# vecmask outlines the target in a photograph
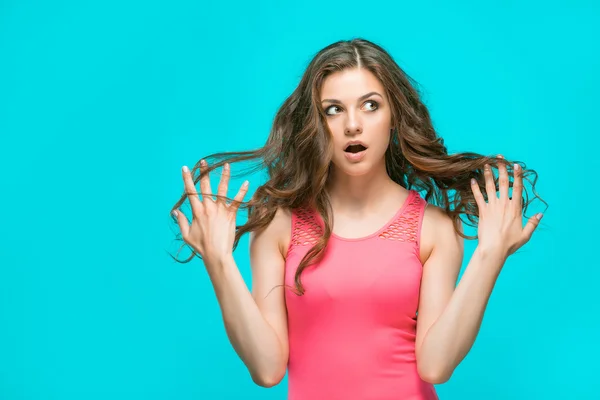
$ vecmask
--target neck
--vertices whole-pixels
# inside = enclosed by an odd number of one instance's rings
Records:
[[[356,211],[377,209],[384,201],[386,195],[392,191],[397,190],[397,185],[388,175],[385,168],[385,164],[380,164],[378,167],[374,168],[366,174],[359,176],[353,176],[342,173],[334,165],[331,169],[331,174],[328,186],[328,191],[333,209],[339,210]]]

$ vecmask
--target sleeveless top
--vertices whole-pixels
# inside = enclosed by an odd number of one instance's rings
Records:
[[[317,242],[323,231],[323,220],[317,212],[306,209],[297,209],[292,211],[292,234],[285,265],[285,298],[288,318],[289,351],[288,374],[288,400],[432,400],[438,398],[433,385],[422,380],[417,372],[415,351],[416,325],[422,267],[419,257],[421,226],[426,203],[416,191],[410,190],[409,195],[391,220],[376,232],[361,238],[342,238],[332,233],[322,260],[304,269],[300,278],[306,293],[300,296],[293,292],[295,272],[304,255]]]

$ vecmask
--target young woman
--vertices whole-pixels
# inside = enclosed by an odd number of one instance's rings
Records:
[[[185,193],[173,209],[184,243],[196,253],[202,257],[218,298],[228,337],[256,383],[266,387],[277,385],[288,371],[289,399],[437,399],[434,385],[447,381],[474,343],[492,289],[507,258],[529,240],[541,217],[541,213],[522,223],[528,202],[523,202],[523,179],[536,173],[506,159],[469,153],[449,155],[412,83],[384,49],[369,41],[357,39],[334,43],[316,54],[296,89],[278,111],[266,146],[253,152],[212,154],[213,163],[202,161],[191,171],[183,167]],[[242,201],[248,189],[247,181],[232,200],[227,197],[230,163],[260,158],[270,177],[246,204]],[[242,234],[251,232],[252,290],[247,288],[232,255]],[[478,243],[459,284],[455,285],[463,259],[462,215],[477,229]],[[216,197],[211,190],[208,172],[223,166]],[[236,227],[236,213],[240,206],[248,207],[248,222]],[[188,197],[192,208],[192,221],[176,210]],[[202,199],[194,186],[199,179]]]

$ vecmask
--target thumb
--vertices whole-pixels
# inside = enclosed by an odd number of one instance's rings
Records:
[[[190,228],[189,222],[188,222],[187,218],[184,213],[177,209],[178,210],[172,210],[171,215],[176,221],[179,227],[181,232],[182,238],[185,242],[188,236]]]
[[[541,219],[542,219],[543,215],[542,213],[539,213],[534,216],[530,218],[529,219],[527,223],[523,229],[523,239],[525,242],[529,241],[533,233],[538,226]]]

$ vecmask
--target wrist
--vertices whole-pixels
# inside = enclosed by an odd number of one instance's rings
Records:
[[[236,265],[232,255],[221,255],[219,256],[205,257],[204,260],[205,268],[209,276],[213,281],[222,279],[226,276],[231,265]]]
[[[497,264],[501,269],[505,262],[508,257],[508,252],[498,246],[490,247],[486,247],[478,245],[475,250],[475,253],[483,260],[488,262],[492,262],[493,264]]]
[[[233,259],[233,255],[230,253],[226,254],[218,254],[206,255],[203,259],[204,263],[208,269],[222,269],[226,265]]]

